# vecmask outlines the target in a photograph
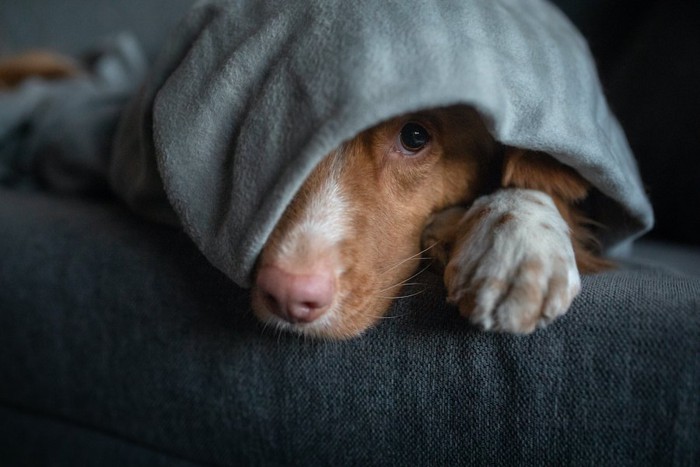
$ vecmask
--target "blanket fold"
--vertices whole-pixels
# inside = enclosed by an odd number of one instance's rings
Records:
[[[103,40],[90,51],[90,59],[85,61],[85,72],[73,79],[54,81],[31,79],[24,82],[16,89],[0,92],[0,185],[19,187],[46,185],[55,190],[73,193],[108,192],[107,175],[110,162],[111,144],[118,119],[125,105],[144,80],[147,67],[146,58],[136,38],[127,32]]]

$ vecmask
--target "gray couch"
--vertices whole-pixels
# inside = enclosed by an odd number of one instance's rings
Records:
[[[0,188],[0,464],[5,465],[501,465],[696,465],[700,464],[700,255],[698,245],[660,244],[680,239],[658,233],[617,270],[583,278],[583,291],[565,318],[527,338],[483,333],[469,327],[445,301],[440,278],[426,271],[419,278],[421,294],[398,301],[387,319],[360,339],[343,342],[311,341],[265,329],[252,318],[247,296],[209,264],[180,231],[143,222],[110,196],[76,197],[35,190]],[[151,51],[188,2],[149,3],[72,0],[61,4],[37,1],[0,3],[0,33],[8,49],[47,43],[67,52],[79,52],[81,41],[131,25]],[[596,27],[604,2],[563,2],[563,6],[591,36],[594,50],[605,50],[603,74],[618,79],[634,67],[635,56],[620,48],[614,57]],[[639,153],[643,170],[656,162],[642,149]],[[698,238],[692,225],[681,240]],[[645,31],[630,25],[629,29],[644,38]],[[631,134],[632,145],[647,135]],[[651,197],[660,206],[667,202],[662,196]],[[655,193],[664,193],[664,185],[654,185]]]

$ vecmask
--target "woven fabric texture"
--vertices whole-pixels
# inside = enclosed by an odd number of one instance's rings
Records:
[[[471,329],[445,302],[439,278],[427,272],[420,277],[423,293],[397,302],[388,319],[361,338],[346,342],[305,341],[264,328],[251,316],[247,292],[234,286],[202,256],[186,236],[177,231],[145,224],[118,206],[2,191],[0,197],[0,330],[0,404],[18,413],[34,414],[38,434],[46,430],[44,418],[60,420],[184,460],[214,464],[274,464],[437,465],[459,464],[586,465],[695,465],[699,461],[700,325],[700,280],[646,267],[624,268],[584,279],[583,291],[567,315],[548,328],[527,338],[484,333]],[[104,443],[83,446],[99,455]],[[41,449],[58,450],[61,444],[47,442]],[[10,454],[21,443],[6,442]]]

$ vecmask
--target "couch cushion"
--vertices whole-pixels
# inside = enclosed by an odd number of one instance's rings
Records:
[[[26,432],[49,433],[61,424],[80,428],[81,434],[72,440],[74,459],[109,459],[110,442],[89,442],[90,432],[187,461],[221,464],[477,464],[481,463],[650,465],[657,464],[696,465],[700,460],[700,312],[700,279],[638,265],[583,278],[583,291],[568,314],[548,328],[526,337],[482,333],[468,326],[444,300],[439,278],[426,272],[420,276],[422,293],[398,302],[386,320],[361,338],[344,342],[311,341],[258,326],[249,309],[248,295],[210,266],[183,233],[144,223],[110,201],[83,201],[40,194],[0,191],[0,407],[0,434],[0,458],[35,459],[27,449],[41,449],[49,460],[68,456],[62,436],[36,436],[36,446],[11,439]],[[129,457],[113,456],[115,466]]]
[[[92,466],[115,465],[133,467],[187,467],[201,464],[196,464],[142,445],[136,440],[125,439],[110,433],[105,433],[93,427],[84,427],[71,420],[65,420],[53,415],[46,416],[25,410],[18,410],[2,405],[0,409],[0,455],[2,455],[2,466]]]

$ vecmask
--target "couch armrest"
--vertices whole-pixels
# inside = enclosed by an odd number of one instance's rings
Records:
[[[232,285],[221,273],[211,267],[181,232],[142,223],[122,208],[107,202],[88,202],[33,193],[0,191],[0,370],[0,404],[14,413],[32,414],[38,432],[55,419],[191,462],[273,464],[520,464],[693,465],[700,461],[700,280],[640,265],[584,278],[583,291],[568,314],[548,328],[528,337],[482,333],[468,326],[444,301],[440,278],[427,273],[420,276],[424,293],[398,302],[387,319],[358,339],[342,342],[304,340],[259,326],[250,313],[247,292]],[[31,459],[25,444],[6,439],[0,445],[0,458]],[[74,458],[104,458],[105,443],[77,444]],[[48,437],[35,449],[64,454],[56,437]],[[6,433],[9,421],[0,419]]]

